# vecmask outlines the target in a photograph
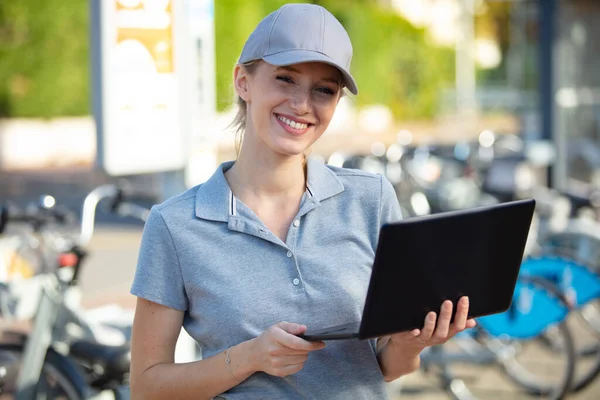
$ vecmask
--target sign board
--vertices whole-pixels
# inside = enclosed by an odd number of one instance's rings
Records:
[[[187,39],[187,29],[181,0],[93,0],[91,13],[92,27],[92,62],[94,113],[97,129],[97,164],[109,174],[115,176],[180,170],[185,167],[187,142],[190,134],[189,111],[186,107],[191,93],[185,89],[186,78],[189,74],[184,56]]]
[[[191,115],[191,137],[190,152],[185,177],[186,186],[190,187],[203,182],[211,176],[217,166],[217,151],[219,130],[216,124],[216,89],[214,19],[214,0],[186,0],[185,14],[186,12],[190,40],[189,51],[191,58],[189,65],[192,85],[188,88],[192,91],[190,104],[192,108]]]
[[[213,0],[187,0],[185,11],[189,27],[190,47],[190,53],[193,54],[190,64],[192,81],[194,82],[192,100],[194,109],[193,113],[195,121],[193,129],[193,135],[214,138],[215,134],[214,130],[205,129],[207,120],[213,120],[216,113],[216,73],[214,25],[214,7]]]

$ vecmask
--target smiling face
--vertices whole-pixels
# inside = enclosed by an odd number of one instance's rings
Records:
[[[246,129],[242,149],[251,148],[255,151],[267,151],[282,156],[290,156],[301,155],[324,133],[330,122],[340,98],[342,88],[340,71],[336,68],[325,63],[304,63],[286,67],[279,67],[260,61],[252,73],[246,68],[237,66],[235,72],[235,84],[238,95],[246,102],[247,110]]]

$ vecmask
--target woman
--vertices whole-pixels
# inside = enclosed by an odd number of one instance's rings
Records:
[[[358,171],[330,167],[304,155],[326,129],[345,88],[356,95],[357,86],[349,72],[352,48],[348,35],[340,23],[323,7],[306,4],[289,4],[266,17],[249,37],[234,72],[234,83],[241,105],[237,121],[244,132],[237,161],[222,164],[207,182],[154,207],[146,224],[132,293],[138,296],[132,339],[131,391],[134,399],[256,399],[337,398],[368,399],[385,398],[385,382],[418,369],[420,352],[427,346],[442,342],[475,323],[467,320],[468,302],[462,298],[457,307],[455,322],[451,325],[452,303],[443,303],[436,327],[436,313],[429,314],[422,329],[368,341],[348,340],[310,343],[297,336],[310,327],[318,328],[360,319],[381,224],[400,218],[399,206],[392,187],[383,177]],[[182,324],[202,349],[202,361],[174,365],[174,349]]]

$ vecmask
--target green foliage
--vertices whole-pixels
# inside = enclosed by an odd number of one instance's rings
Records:
[[[0,116],[21,117],[47,117],[85,115],[90,113],[89,48],[89,2],[85,0],[0,0]],[[380,103],[388,105],[398,118],[428,118],[436,114],[439,89],[453,81],[453,51],[428,44],[424,31],[414,27],[390,10],[381,7],[373,0],[313,0],[329,9],[344,24],[353,42],[354,54],[352,69],[361,93],[355,98],[358,105]],[[233,104],[232,71],[245,41],[262,17],[293,0],[214,0],[217,74],[217,108],[222,111]]]
[[[428,44],[424,30],[418,29],[396,14],[385,9],[357,4],[352,7],[347,7],[339,11],[339,18],[345,21],[354,46],[353,73],[361,91],[355,99],[359,105],[378,103],[388,105],[397,118],[409,119],[431,117],[436,113],[439,91],[444,85],[452,81],[453,73],[453,51]]]
[[[0,2],[0,116],[23,117],[45,117],[82,115],[89,114],[90,107],[88,74],[89,56],[88,23],[89,19],[88,0],[9,0]]]

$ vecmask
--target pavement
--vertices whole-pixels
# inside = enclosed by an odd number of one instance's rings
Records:
[[[83,294],[82,301],[85,308],[92,308],[111,303],[115,303],[127,308],[134,309],[136,298],[129,293],[130,286],[133,280],[141,238],[142,227],[130,226],[114,226],[99,227],[89,245],[90,251],[87,262],[81,272],[80,282]]]

